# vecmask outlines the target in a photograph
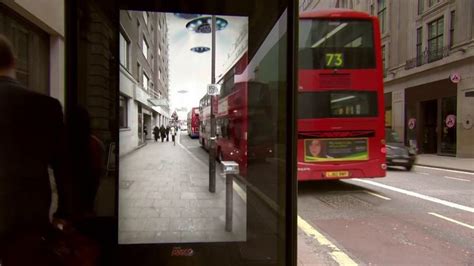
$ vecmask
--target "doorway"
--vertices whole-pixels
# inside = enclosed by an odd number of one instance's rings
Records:
[[[437,138],[438,133],[437,126],[438,108],[437,99],[433,100],[425,101],[420,102],[420,113],[421,147],[423,153],[437,153],[437,142],[438,136]]]

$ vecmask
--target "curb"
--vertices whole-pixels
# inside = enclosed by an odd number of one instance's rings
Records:
[[[147,145],[147,141],[143,143],[131,150],[119,156],[119,159],[126,157],[137,151]]]
[[[450,170],[463,172],[470,173],[474,173],[474,170],[470,170],[455,168],[444,167],[434,166],[426,164],[413,164],[416,166],[421,166],[433,168],[441,170]]]

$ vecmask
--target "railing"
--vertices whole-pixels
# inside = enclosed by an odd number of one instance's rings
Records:
[[[448,56],[450,52],[450,48],[449,46],[445,46],[445,47],[430,51],[426,49],[423,54],[411,59],[407,60],[405,66],[406,70],[421,66],[425,64],[433,62],[441,59]]]

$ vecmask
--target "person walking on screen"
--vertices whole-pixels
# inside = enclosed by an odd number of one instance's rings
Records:
[[[161,136],[161,140],[163,143],[166,136],[166,130],[164,126],[162,125],[161,124],[160,131]]]
[[[176,136],[176,128],[173,126],[170,131],[174,147],[176,144],[175,140]]]
[[[160,134],[160,130],[159,130],[158,126],[155,126],[153,129],[153,133],[155,142],[157,142],[158,139]]]

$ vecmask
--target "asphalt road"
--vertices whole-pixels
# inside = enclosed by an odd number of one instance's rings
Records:
[[[474,265],[474,174],[432,169],[423,167],[414,167],[412,172],[396,169],[390,169],[385,178],[326,182],[299,183],[298,210],[299,216],[321,233],[359,265]],[[312,245],[319,246],[315,239]]]
[[[299,183],[298,208],[299,219],[318,234],[319,238],[305,232],[299,222],[298,241],[299,257],[305,257],[307,265],[343,265],[353,263],[361,265],[474,265],[474,174],[420,167],[415,167],[410,172],[400,169],[389,169],[385,178],[372,179],[312,182]],[[197,140],[192,140],[181,134],[181,144],[201,160],[207,163],[208,153],[201,148]],[[325,241],[331,242],[329,246]]]

